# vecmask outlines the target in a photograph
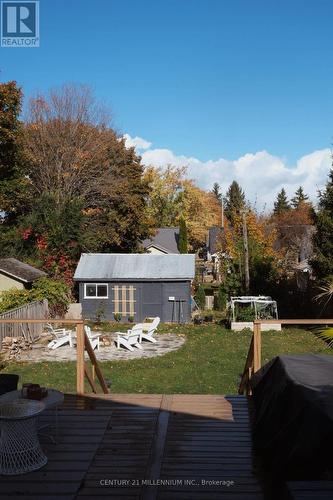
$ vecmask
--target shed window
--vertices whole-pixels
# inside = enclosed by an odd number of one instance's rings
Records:
[[[84,293],[84,297],[88,299],[91,298],[98,298],[107,299],[108,297],[108,285],[106,284],[101,284],[87,283],[85,284]]]
[[[114,297],[113,301],[114,305],[114,313],[119,313],[123,316],[127,315],[134,316],[135,312],[135,304],[136,290],[133,286],[119,285],[115,285],[113,288],[113,293]]]

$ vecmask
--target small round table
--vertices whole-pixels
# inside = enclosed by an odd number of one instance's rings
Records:
[[[48,389],[48,395],[42,399],[45,409],[50,409],[55,408],[55,424],[56,438],[54,438],[50,435],[48,436],[55,444],[58,440],[58,406],[64,402],[64,394],[57,390],[53,389]],[[26,401],[28,399],[23,398],[21,390],[14,390],[0,396],[0,404],[7,402],[12,402],[20,400]],[[51,424],[45,424],[37,429],[39,430],[50,425]]]
[[[36,421],[38,416],[45,408],[44,402],[22,399],[0,405],[0,424],[1,428],[0,445],[0,474],[9,475],[23,474],[40,468],[47,463],[47,458],[42,450],[38,439]]]

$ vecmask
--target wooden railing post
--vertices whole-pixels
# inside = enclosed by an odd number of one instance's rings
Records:
[[[254,347],[254,364],[253,368],[255,374],[261,367],[261,322],[256,320],[257,321],[254,321],[253,331]]]
[[[105,394],[109,394],[109,390],[99,365],[93,349],[86,333],[84,331],[84,336],[85,348],[92,364],[92,373],[90,374],[90,378],[89,382],[94,392],[98,392],[95,390],[94,375],[96,374],[102,389]]]
[[[84,352],[85,348],[84,327],[82,323],[78,323],[76,326],[77,348],[77,394],[84,395],[84,387],[85,369]]]

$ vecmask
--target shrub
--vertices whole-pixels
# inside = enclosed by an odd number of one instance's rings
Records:
[[[10,290],[2,292],[0,295],[0,313],[6,312],[6,311],[20,307],[32,301],[30,296],[30,292],[27,290],[10,289]]]
[[[70,287],[63,282],[54,280],[47,278],[41,278],[34,283],[30,292],[31,300],[35,301],[40,301],[47,299],[48,301],[50,316],[53,317],[59,316],[60,317],[64,316],[68,309],[71,299],[70,291]]]
[[[254,308],[250,307],[236,307],[235,309],[235,313],[236,321],[247,322],[251,322],[255,320],[255,312]]]
[[[65,283],[52,280],[48,278],[41,278],[34,283],[31,290],[22,290],[12,289],[1,293],[0,298],[0,313],[19,307],[34,301],[48,300],[49,309],[51,317],[62,316],[66,313],[70,302],[70,289]]]
[[[333,349],[333,329],[332,327],[328,327],[322,328],[323,327],[319,327],[314,329],[314,333],[318,335],[318,337],[325,341],[331,349],[332,347]]]
[[[101,323],[105,317],[105,308],[104,303],[100,302],[98,307],[96,308],[95,313],[95,321],[97,324],[101,324]]]
[[[217,293],[214,297],[214,309],[218,311],[224,311],[226,308],[227,299],[227,295],[223,284],[221,284],[218,289]]]
[[[114,313],[114,318],[116,322],[120,322],[122,318],[122,317],[121,313]]]
[[[134,316],[130,315],[129,317],[128,315],[128,322],[133,323],[134,321]]]

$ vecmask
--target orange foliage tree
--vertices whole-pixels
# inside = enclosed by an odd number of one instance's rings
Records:
[[[147,210],[150,221],[157,227],[163,227],[178,226],[181,218],[184,218],[188,232],[189,243],[192,251],[197,249],[205,244],[207,231],[209,227],[219,224],[221,219],[221,210],[220,205],[213,193],[205,191],[197,186],[193,180],[186,178],[186,167],[177,167],[169,165],[165,168],[156,168],[152,166],[146,168],[145,172],[144,179],[150,186],[150,190],[147,202]]]

